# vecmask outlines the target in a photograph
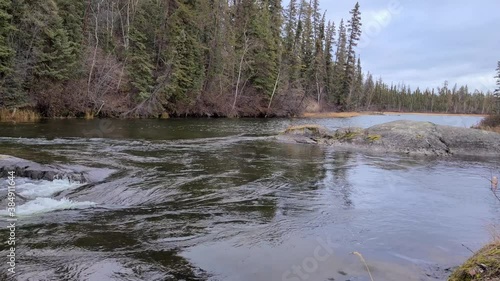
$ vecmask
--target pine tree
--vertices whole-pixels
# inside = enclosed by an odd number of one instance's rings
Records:
[[[496,68],[497,73],[498,74],[494,77],[497,78],[496,84],[498,88],[495,90],[495,94],[500,98],[500,60],[497,64],[497,70]]]
[[[68,67],[72,73],[77,74],[81,71],[81,58],[83,51],[83,27],[85,7],[83,1],[65,0],[57,0],[58,13],[62,20],[62,26],[66,32],[68,40],[70,56],[68,59]]]
[[[350,12],[351,18],[348,22],[348,28],[349,36],[347,44],[347,58],[346,62],[344,79],[342,88],[344,93],[348,92],[348,99],[349,101],[352,92],[351,89],[355,79],[355,72],[356,56],[354,48],[356,47],[361,35],[361,25],[362,27],[361,19],[360,5],[357,1],[354,8]]]
[[[2,82],[6,75],[12,71],[12,59],[15,53],[12,47],[8,44],[7,37],[11,31],[12,32],[15,29],[11,22],[12,15],[10,13],[11,1],[7,0],[0,0],[0,92],[2,89]]]
[[[500,114],[500,60],[497,64],[497,70],[496,68],[497,73],[498,74],[494,77],[498,79],[497,80],[496,83],[497,87],[495,90],[494,95],[496,99],[496,107],[497,114]]]
[[[335,64],[333,56],[333,47],[335,43],[335,37],[336,33],[335,26],[334,22],[329,21],[326,29],[325,40],[325,47],[324,51],[325,55],[324,59],[325,69],[325,91],[329,100],[332,94],[333,96],[334,82],[333,78],[334,74],[334,64]]]
[[[297,51],[297,33],[299,29],[298,21],[297,16],[297,5],[296,0],[290,0],[287,11],[286,18],[286,22],[284,32],[283,46],[284,48],[282,58],[282,60],[285,65],[287,69],[289,83],[292,84],[299,79],[300,63],[300,57]]]
[[[335,106],[342,110],[346,107],[347,93],[343,88],[344,84],[346,66],[347,54],[346,55],[347,48],[346,50],[347,39],[345,25],[342,19],[339,26],[339,33],[337,43],[338,44],[336,54],[335,64],[333,68],[333,83],[332,100]]]
[[[314,38],[318,38],[320,32],[321,24],[322,21],[321,16],[319,4],[319,0],[311,0],[310,4],[312,13],[311,12],[312,20],[313,32]]]
[[[326,65],[324,49],[325,37],[325,15],[324,15],[319,23],[318,30],[316,34],[315,43],[315,56],[312,73],[313,74],[312,78],[316,80],[315,83],[315,90],[317,97],[317,101],[321,108],[321,98],[325,87]]]
[[[137,11],[130,29],[129,39],[130,45],[128,52],[128,58],[130,62],[128,65],[128,70],[132,85],[137,92],[137,96],[136,97],[138,101],[143,101],[149,98],[152,92],[154,85],[153,73],[154,69],[151,47],[153,40],[148,34],[151,21],[151,14],[156,12],[154,0],[143,1],[137,8]]]
[[[13,60],[15,53],[14,49],[12,47],[8,42],[8,35],[16,29],[11,23],[12,16],[10,11],[11,7],[11,1],[7,0],[0,0],[0,93],[2,93],[0,96],[0,106],[10,106],[17,102],[15,97],[9,89],[8,80],[5,78],[13,72]]]
[[[289,3],[286,13],[286,22],[284,32],[284,42],[285,54],[287,55],[291,55],[294,49],[294,45],[295,41],[294,39],[297,26],[296,18],[297,14],[297,7],[296,0],[290,0]]]
[[[364,97],[363,96],[363,76],[360,58],[358,57],[355,69],[355,73],[353,81],[351,87],[350,92],[352,93],[351,95],[351,99],[348,103],[350,107],[351,110],[357,110],[362,106]]]
[[[306,83],[306,92],[310,91],[310,78],[312,74],[311,72],[313,68],[314,56],[314,34],[312,18],[313,14],[313,11],[310,5],[304,0],[303,0],[301,10],[302,10],[303,26],[301,42],[301,46],[302,56],[301,54],[302,65],[301,70],[302,78]]]
[[[34,47],[33,54],[36,62],[34,66],[33,73],[37,79],[53,81],[60,81],[69,79],[74,68],[75,59],[72,55],[72,50],[67,31],[63,28],[63,21],[58,12],[57,3],[53,0],[48,0],[41,2],[37,1],[29,2],[28,6],[25,13],[25,19],[31,25],[40,30],[39,35],[34,35]]]
[[[276,32],[272,26],[272,17],[268,0],[264,0],[259,4],[253,4],[252,8],[249,10],[250,22],[248,29],[248,35],[254,46],[250,51],[249,55],[250,67],[250,80],[254,88],[261,94],[265,96],[270,97],[273,91],[278,72],[279,58],[279,53],[280,47],[273,34]]]
[[[203,63],[203,55],[201,41],[199,35],[200,31],[196,23],[196,15],[200,13],[199,8],[196,1],[184,0],[178,2],[178,6],[168,20],[168,37],[170,41],[170,47],[165,51],[165,56],[169,64],[168,66],[171,70],[164,96],[170,103],[181,102],[189,102],[193,101],[193,96],[201,91],[205,74],[205,69]]]

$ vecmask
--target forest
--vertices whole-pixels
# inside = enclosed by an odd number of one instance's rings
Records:
[[[398,111],[490,114],[498,109],[498,98],[491,92],[485,93],[470,89],[465,85],[450,85],[446,82],[436,89],[412,89],[410,85],[390,84],[362,69],[357,45],[362,35],[361,6],[357,3],[350,12],[350,18],[333,21],[320,8],[319,0],[292,0],[284,7],[281,0],[43,0],[0,0],[0,108],[9,110],[22,109],[32,110],[45,117],[147,117],[170,116],[255,117],[296,116],[305,111]]]

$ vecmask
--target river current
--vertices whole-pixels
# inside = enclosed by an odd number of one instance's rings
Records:
[[[453,268],[463,262],[471,254],[467,247],[475,251],[490,240],[491,233],[499,222],[500,204],[490,192],[488,179],[492,173],[500,174],[500,159],[484,157],[450,158],[413,157],[395,154],[374,154],[309,145],[279,143],[272,137],[291,125],[314,123],[333,129],[348,126],[366,127],[389,121],[403,119],[430,121],[440,124],[468,127],[477,123],[481,118],[464,116],[377,115],[340,119],[187,119],[153,120],[48,120],[34,124],[0,124],[0,154],[7,154],[46,164],[79,165],[115,170],[106,182],[90,186],[61,179],[50,182],[16,179],[17,191],[27,201],[18,200],[16,239],[16,280],[159,280],[284,281],[371,280],[364,264],[354,252],[361,253],[376,281],[424,280],[445,280]],[[1,253],[0,278],[7,278],[7,245],[3,244]],[[1,195],[5,197],[7,185],[3,178],[0,182]],[[4,226],[0,232],[0,240],[6,240],[9,234]],[[0,216],[6,218],[6,211],[0,211]]]

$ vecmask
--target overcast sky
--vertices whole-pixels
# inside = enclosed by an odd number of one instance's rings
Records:
[[[363,71],[372,73],[375,78],[381,77],[387,82],[405,82],[414,88],[418,86],[422,88],[441,86],[446,79],[451,86],[456,83],[469,85],[470,89],[495,90],[495,70],[500,57],[500,0],[482,0],[478,1],[458,0],[360,0],[364,33],[357,52],[361,55]],[[357,0],[320,0],[322,9],[327,11],[327,19],[333,20],[337,27],[341,18],[348,19],[350,11]]]

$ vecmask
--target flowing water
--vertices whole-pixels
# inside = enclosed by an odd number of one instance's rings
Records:
[[[33,124],[0,124],[0,154],[8,154],[42,163],[89,166],[116,170],[107,181],[96,185],[83,185],[61,179],[52,182],[17,179],[17,191],[26,201],[18,199],[17,259],[15,280],[201,280],[242,281],[297,280],[371,280],[365,266],[353,252],[362,253],[375,280],[445,280],[453,268],[465,260],[471,253],[462,244],[476,251],[490,239],[490,228],[499,222],[500,204],[490,192],[488,179],[492,173],[499,173],[500,160],[493,158],[422,158],[391,154],[369,154],[318,146],[278,143],[272,137],[288,126],[305,123],[318,123],[333,129],[345,126],[367,126],[399,119],[426,120],[441,124],[468,127],[480,121],[477,117],[404,116],[366,116],[343,119],[282,119],[260,120],[253,119],[119,120],[51,120]],[[0,263],[0,278],[6,278],[7,245],[3,244],[1,255],[5,261]],[[6,197],[7,182],[1,179],[0,195]],[[9,233],[4,227],[0,232],[0,240],[7,240]]]

